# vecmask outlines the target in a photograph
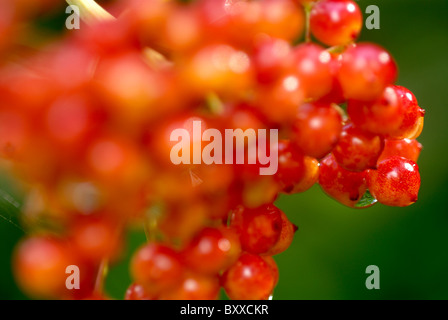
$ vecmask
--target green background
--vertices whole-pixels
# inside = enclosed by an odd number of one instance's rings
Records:
[[[426,109],[425,128],[419,140],[424,146],[419,162],[422,183],[418,203],[406,208],[387,207],[379,204],[364,210],[349,209],[328,198],[317,185],[303,194],[280,197],[277,204],[299,228],[293,243],[289,250],[275,257],[280,269],[280,280],[274,294],[274,299],[448,299],[448,209],[447,205],[448,185],[448,138],[447,134],[448,104],[448,1],[444,0],[360,0],[359,4],[363,10],[369,5],[374,4],[380,8],[381,30],[364,30],[360,41],[373,41],[387,48],[395,58],[400,68],[398,84],[405,86],[413,91],[422,107]],[[10,259],[13,246],[23,234],[21,230],[0,218],[0,299],[24,299],[25,297],[15,285],[11,273]],[[114,298],[122,298],[130,281],[126,258],[122,263],[111,268],[106,286],[108,293]],[[368,275],[364,272],[369,265],[377,265],[380,270],[380,290],[368,290],[364,284]],[[0,212],[3,217],[15,219],[15,211],[5,200],[1,200]],[[128,253],[145,241],[144,234],[130,234]],[[39,22],[44,26],[63,22],[63,17]],[[9,182],[2,182],[2,187],[12,193]]]

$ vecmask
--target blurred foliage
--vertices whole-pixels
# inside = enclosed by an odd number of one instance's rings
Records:
[[[418,140],[425,146],[419,161],[422,184],[418,203],[406,208],[387,207],[380,204],[364,210],[349,209],[326,197],[317,185],[306,193],[280,197],[277,203],[300,228],[290,249],[276,257],[280,270],[280,281],[274,295],[274,299],[448,299],[448,277],[444,274],[448,268],[448,205],[444,198],[448,192],[448,167],[444,160],[448,153],[448,131],[447,127],[448,109],[445,105],[448,100],[448,64],[446,59],[448,50],[448,0],[363,0],[358,1],[364,12],[367,5],[377,4],[381,13],[381,30],[364,30],[360,41],[371,41],[382,45],[390,51],[397,61],[400,68],[399,84],[407,87],[414,92],[421,106],[427,110],[424,132]],[[11,274],[11,255],[14,245],[24,233],[20,228],[5,220],[10,218],[17,224],[16,208],[4,199],[0,199],[0,299],[21,299],[26,298],[16,286]],[[128,269],[128,262],[131,252],[145,241],[144,235],[140,233],[131,233],[127,243],[127,254],[120,264],[111,267],[106,286],[108,293],[115,298],[122,298],[130,280]],[[381,290],[367,290],[365,286],[366,268],[370,265],[377,265],[380,270]],[[50,16],[36,22],[41,27],[53,30],[64,21],[63,11],[61,15]],[[18,197],[8,180],[3,177],[0,187]]]

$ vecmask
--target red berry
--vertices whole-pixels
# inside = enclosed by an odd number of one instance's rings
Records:
[[[257,79],[260,84],[268,84],[273,82],[280,77],[285,70],[288,62],[291,57],[292,49],[291,45],[287,41],[275,38],[266,37],[259,40],[255,46],[253,56],[253,61]]]
[[[383,139],[378,136],[364,132],[357,128],[353,124],[349,124],[344,127],[337,145],[335,147],[332,152],[337,162],[346,170],[359,172],[368,169],[375,169],[377,161],[383,149],[384,145]]]
[[[198,274],[188,274],[183,280],[176,288],[161,295],[161,300],[216,300],[219,295],[219,288],[220,290],[219,280],[217,276],[206,276]],[[206,263],[206,261],[202,261],[202,263]]]
[[[282,222],[282,227],[280,236],[278,240],[274,246],[268,251],[264,254],[270,256],[278,254],[283,252],[287,249],[288,249],[292,242],[294,237],[294,235],[297,230],[297,226],[294,225],[288,218],[284,212],[281,212]]]
[[[358,36],[362,28],[363,24],[362,14],[360,9],[356,2],[349,0],[323,0],[316,3],[311,10],[310,19],[310,28],[311,32],[318,41],[330,46],[334,46],[343,45],[355,40]]]
[[[331,60],[331,55],[322,47],[316,44],[309,43],[300,45],[293,50],[293,64],[292,69],[300,81],[300,86],[304,94],[306,99],[318,99],[326,95],[331,91],[333,78],[330,64]]]
[[[418,194],[421,182],[418,165],[414,161],[397,156],[394,156],[379,163],[377,170],[369,170],[367,177],[368,187],[373,196],[381,203],[390,206],[397,206],[401,207],[408,206],[416,202],[418,198]]]
[[[384,160],[393,156],[398,156],[417,162],[418,159],[423,146],[416,140],[405,139],[401,140],[385,139],[385,146],[383,151],[379,159],[378,158],[378,163]]]
[[[267,300],[272,293],[276,282],[276,275],[269,263],[266,262],[262,257],[252,254],[246,253],[241,255],[237,262],[228,269],[222,276],[221,283],[229,298],[233,300]]]
[[[205,228],[196,235],[183,251],[183,256],[186,264],[195,271],[204,274],[217,274],[222,270],[226,268],[235,262],[239,255],[241,250],[237,234],[233,229],[223,227],[219,228]]]
[[[272,204],[268,204],[252,209],[239,207],[232,212],[231,222],[231,226],[235,227],[239,233],[241,245],[243,250],[248,252],[257,254],[264,253],[271,249],[277,242],[280,236],[282,228],[282,222],[281,211]]]
[[[279,278],[279,270],[276,262],[273,257],[269,256],[263,256],[263,260],[265,260],[271,268],[272,273],[273,271],[274,277],[274,287],[278,284]]]
[[[139,249],[135,254],[131,262],[131,274],[136,282],[142,284],[148,294],[158,294],[163,291],[170,289],[179,284],[182,279],[183,267],[177,252],[170,248],[161,244],[151,243]]]
[[[338,110],[337,110],[328,104],[318,103],[308,103],[300,106],[293,126],[293,131],[291,139],[301,152],[309,156],[320,159],[329,153],[337,143],[342,129],[342,117]]]
[[[381,95],[386,87],[394,82],[397,77],[397,66],[391,55],[384,49],[378,45],[367,43],[362,43],[348,48],[342,55],[341,65],[338,74],[338,78],[340,82],[345,98],[359,100],[367,101],[375,99]]]
[[[53,299],[62,297],[66,290],[66,280],[69,275],[65,273],[67,267],[73,264],[78,264],[70,255],[69,247],[58,239],[39,236],[35,236],[26,239],[19,243],[15,251],[13,262],[13,269],[16,280],[21,288],[28,294],[37,298],[48,298]]]
[[[128,288],[125,294],[125,300],[154,300],[154,298],[150,295],[146,293],[145,288],[141,285],[137,283],[132,283]]]
[[[346,170],[339,165],[333,155],[330,154],[320,162],[319,184],[325,193],[339,202],[345,205],[354,208],[367,190],[366,177],[365,171],[361,172],[353,172]]]
[[[289,140],[280,140],[278,143],[278,169],[275,175],[276,180],[278,181],[284,191],[287,192],[293,189],[295,184],[296,184],[302,180],[305,174],[306,169],[304,164],[304,160],[305,156],[298,151],[291,143]]]
[[[90,261],[97,262],[105,258],[111,259],[117,257],[120,251],[121,241],[121,233],[119,227],[105,219],[93,218],[78,219],[71,228],[70,237],[75,250],[84,258]]]
[[[348,112],[351,119],[355,125],[364,130],[376,134],[381,134],[388,138],[397,139],[401,139],[414,136],[420,128],[420,119],[423,119],[424,111],[419,108],[413,95],[405,88],[397,86],[388,86],[384,91],[381,97],[375,100],[368,102],[350,100],[348,106]]]

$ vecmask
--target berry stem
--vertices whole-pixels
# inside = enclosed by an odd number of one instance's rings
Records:
[[[217,115],[222,113],[224,111],[224,107],[223,103],[219,97],[216,93],[210,92],[212,93],[207,94],[206,97],[206,103],[208,108],[212,113]]]
[[[104,293],[103,292],[104,286],[104,282],[108,272],[108,262],[109,264],[108,258],[103,258],[98,268],[98,271],[95,283],[94,292],[100,294]]]
[[[115,17],[99,5],[93,0],[66,0],[68,4],[76,6],[80,9],[80,18],[88,24],[92,24],[98,22],[108,20],[115,20]],[[143,54],[146,59],[147,63],[153,68],[158,69],[171,65],[171,63],[160,53],[148,47],[143,49]]]
[[[66,0],[69,5],[77,6],[80,10],[80,16],[82,20],[89,24],[99,21],[107,20],[111,20],[116,19],[112,15],[99,5],[93,0]]]
[[[310,23],[310,15],[313,5],[313,3],[306,3],[305,5],[304,3],[305,17],[306,21],[305,28],[305,41],[308,42],[306,43],[311,42]]]

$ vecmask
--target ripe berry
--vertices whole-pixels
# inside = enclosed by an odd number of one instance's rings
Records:
[[[237,262],[228,269],[222,276],[221,283],[229,298],[233,300],[267,300],[272,293],[277,279],[275,273],[269,263],[268,263],[261,257],[257,255],[245,253],[240,256]]]
[[[154,243],[150,243],[139,249],[132,258],[131,265],[131,273],[135,282],[142,284],[148,294],[158,294],[163,291],[170,289],[179,284],[182,278],[183,268],[180,258],[177,252],[170,248],[161,244]]]
[[[360,172],[367,169],[376,168],[377,161],[383,149],[384,145],[383,139],[378,136],[364,132],[357,128],[353,124],[349,124],[344,127],[337,145],[335,147],[332,152],[338,164],[347,170]]]
[[[154,298],[150,295],[146,293],[145,288],[141,285],[137,283],[132,283],[128,288],[126,291],[124,299],[127,300],[154,300]]]
[[[66,292],[66,280],[68,276],[65,272],[68,266],[77,263],[71,257],[69,248],[63,243],[59,239],[36,236],[23,240],[17,247],[14,254],[13,263],[13,269],[16,280],[21,288],[28,294],[34,297],[50,299],[60,298]]]
[[[383,151],[379,159],[378,158],[378,163],[384,160],[393,156],[398,156],[417,162],[418,159],[423,146],[416,140],[405,139],[401,140],[385,139],[385,146]]]
[[[288,62],[291,57],[292,47],[287,41],[275,38],[266,37],[259,40],[255,45],[253,56],[253,61],[257,79],[258,82],[262,84],[268,84],[273,82],[280,77],[285,70]]]
[[[293,64],[292,69],[300,81],[300,86],[306,99],[318,99],[329,93],[332,88],[332,80],[333,78],[330,65],[331,59],[331,55],[322,47],[316,44],[309,43],[300,45],[293,50]]]
[[[319,184],[325,193],[339,202],[345,205],[354,208],[356,205],[367,190],[366,177],[365,171],[361,172],[352,172],[344,169],[338,164],[334,156],[330,154],[320,162]]]
[[[381,95],[386,87],[394,82],[397,77],[397,66],[391,55],[384,49],[378,45],[367,43],[363,43],[349,47],[342,55],[341,65],[338,74],[338,78],[340,82],[345,98],[366,101],[375,99]]]
[[[317,103],[308,103],[300,106],[293,126],[293,131],[291,139],[293,143],[297,146],[300,151],[309,156],[321,159],[332,150],[337,143],[342,129],[342,118],[340,113],[329,104]]]
[[[305,156],[304,161],[305,173],[301,180],[296,184],[294,186],[292,190],[284,191],[289,194],[299,193],[304,192],[309,189],[318,181],[319,171],[319,162],[316,158]]]
[[[117,258],[120,251],[121,241],[120,228],[105,219],[93,218],[89,219],[77,219],[71,228],[70,237],[71,242],[77,252],[84,258],[90,261],[97,262],[105,258]]]
[[[401,101],[404,112],[403,119],[402,123],[396,131],[389,135],[396,138],[403,138],[416,139],[420,134],[423,128],[423,119],[426,111],[419,107],[417,100],[413,93],[408,89],[404,87],[400,86],[394,86],[395,90],[399,97]]]
[[[272,256],[262,256],[263,260],[265,260],[271,268],[272,273],[273,271],[274,277],[274,287],[278,284],[279,278],[279,270],[276,262]]]
[[[288,249],[292,242],[294,237],[294,235],[297,230],[297,226],[290,222],[290,221],[284,212],[281,212],[282,223],[282,227],[279,239],[273,247],[265,253],[263,254],[269,256],[278,254],[283,252]]]
[[[217,274],[222,270],[226,268],[235,262],[239,255],[241,250],[237,233],[232,229],[223,227],[219,228],[212,228],[208,227],[200,231],[192,240],[183,251],[183,256],[186,264],[193,270],[202,274]]]
[[[280,236],[282,228],[282,222],[281,211],[272,204],[268,204],[252,209],[239,207],[232,212],[231,221],[231,226],[235,227],[239,233],[242,249],[247,252],[259,254],[264,253],[271,249],[277,242]]]
[[[220,290],[219,280],[217,276],[206,276],[199,274],[190,274],[185,276],[178,286],[171,290],[161,295],[161,300],[216,300],[219,295],[219,288]],[[203,260],[202,263],[206,263],[207,260]]]
[[[380,134],[388,138],[397,139],[407,138],[409,135],[414,136],[419,129],[420,123],[420,119],[423,119],[424,114],[424,110],[419,108],[412,94],[405,88],[398,86],[388,86],[383,93],[378,99],[368,102],[350,100],[348,104],[348,112],[351,119],[355,125],[364,130],[374,134]]]
[[[287,192],[293,189],[295,184],[301,181],[305,174],[304,158],[305,156],[298,151],[291,143],[289,140],[280,140],[278,143],[278,169],[275,175],[276,179],[281,186],[283,190]]]
[[[401,207],[408,206],[416,202],[418,198],[418,194],[421,182],[418,165],[414,161],[397,156],[393,156],[379,163],[377,170],[369,170],[367,177],[367,181],[370,192],[380,203],[390,206],[396,206]]]
[[[356,2],[349,0],[323,0],[316,3],[311,10],[310,19],[310,30],[314,37],[319,41],[327,45],[332,46],[344,45],[356,39],[361,31],[363,24],[362,14],[360,9]]]

